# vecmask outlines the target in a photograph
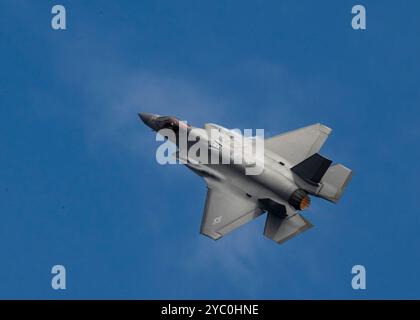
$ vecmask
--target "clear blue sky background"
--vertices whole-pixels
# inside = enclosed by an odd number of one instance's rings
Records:
[[[362,1],[367,10],[367,31],[354,31],[350,26],[352,1],[59,1],[67,8],[67,31],[53,31],[50,26],[52,1],[2,0],[0,7],[0,298],[340,298],[420,298],[419,204],[420,74],[420,3],[416,1]],[[322,153],[354,169],[354,176],[342,201],[337,206],[314,198],[312,207],[305,215],[316,227],[280,246],[262,237],[264,218],[260,218],[216,242],[198,235],[206,191],[204,181],[181,166],[161,166],[156,163],[154,135],[136,118],[139,111],[176,115],[198,126],[210,121],[232,128],[263,128],[271,135],[321,121],[334,130]],[[67,291],[51,290],[51,266],[62,263],[67,269]],[[367,290],[362,292],[351,289],[351,267],[361,263],[367,268]]]

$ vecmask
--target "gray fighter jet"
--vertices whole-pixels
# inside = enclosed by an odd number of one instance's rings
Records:
[[[282,243],[313,226],[300,213],[310,205],[310,196],[319,197],[335,203],[340,199],[346,186],[351,178],[352,171],[341,164],[331,165],[332,161],[322,156],[318,152],[330,134],[331,129],[321,124],[316,124],[275,136],[264,140],[263,167],[259,174],[246,175],[247,167],[257,165],[258,160],[250,161],[245,157],[242,163],[215,164],[204,162],[197,156],[191,155],[192,144],[181,145],[180,141],[181,133],[190,136],[207,151],[209,157],[215,154],[220,158],[224,148],[229,147],[228,157],[232,154],[230,142],[237,138],[238,133],[215,124],[205,124],[203,128],[193,127],[174,117],[143,113],[138,114],[144,123],[155,131],[166,129],[175,132],[175,138],[170,136],[164,137],[176,144],[177,151],[174,155],[180,162],[205,179],[208,188],[206,201],[201,226],[201,233],[215,240],[219,239],[240,226],[267,212],[264,235],[278,243]],[[211,130],[217,134],[209,134]]]

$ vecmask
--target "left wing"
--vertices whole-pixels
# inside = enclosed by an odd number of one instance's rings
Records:
[[[321,124],[316,124],[291,131],[269,138],[265,140],[265,148],[282,156],[293,166],[301,162],[319,151],[331,132],[331,129]]]
[[[206,201],[204,213],[201,226],[201,233],[215,240],[220,238],[231,231],[261,215],[263,211],[257,206],[257,202],[249,198],[244,193],[243,195],[234,190],[230,187],[223,185],[223,184],[212,179],[206,179],[208,187],[208,191]]]

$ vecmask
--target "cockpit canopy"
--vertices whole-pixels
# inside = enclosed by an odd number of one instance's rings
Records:
[[[186,128],[188,131],[192,127],[185,122],[184,122],[172,116],[160,116],[155,120],[155,124],[158,128],[158,130],[165,129],[169,129],[175,131],[173,132],[178,132],[180,127]]]

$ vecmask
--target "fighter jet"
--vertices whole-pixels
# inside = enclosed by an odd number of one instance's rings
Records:
[[[224,157],[220,155],[233,156],[231,142],[238,138],[237,132],[212,123],[205,124],[204,128],[194,127],[174,117],[139,112],[139,117],[147,126],[160,133],[164,129],[173,131],[176,136],[164,136],[176,145],[175,158],[205,180],[208,189],[201,226],[201,234],[217,240],[244,224],[267,212],[263,235],[280,244],[313,226],[301,213],[310,206],[310,196],[322,198],[335,203],[340,199],[352,175],[352,171],[341,164],[336,164],[318,153],[332,130],[325,125],[315,124],[265,139],[262,159],[248,154],[241,163],[213,163],[200,161],[201,158],[191,153],[192,143],[180,144],[181,134],[186,134],[208,151],[208,156]],[[257,165],[262,162],[263,166],[258,174],[246,174],[248,167]],[[243,138],[254,146],[257,139]],[[229,147],[228,153],[222,152]]]

